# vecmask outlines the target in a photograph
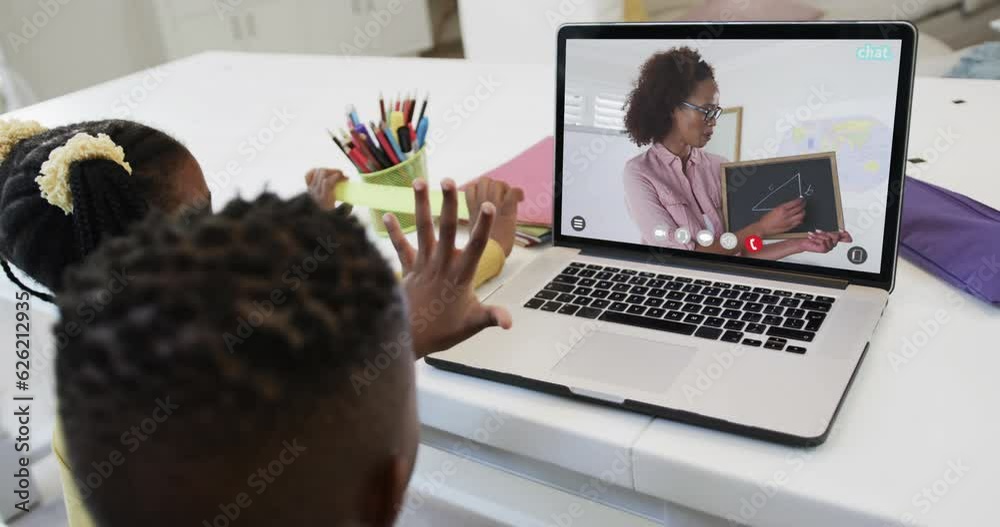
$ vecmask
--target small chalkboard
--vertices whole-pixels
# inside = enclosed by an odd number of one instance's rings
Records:
[[[835,152],[813,154],[721,164],[721,170],[724,220],[727,231],[736,232],[754,223],[775,207],[800,197],[806,198],[806,214],[802,225],[786,233],[771,236],[768,238],[790,238],[805,237],[811,230],[838,231],[844,228]]]

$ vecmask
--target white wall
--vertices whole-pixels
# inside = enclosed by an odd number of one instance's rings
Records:
[[[164,62],[162,46],[150,3],[145,1],[113,0],[37,0],[33,1],[5,1],[0,4],[0,42],[9,66],[23,76],[31,87],[37,100],[43,100],[77,90]]]
[[[693,46],[714,68],[720,88],[720,102],[724,107],[743,106],[742,160],[769,158],[792,154],[789,143],[782,145],[782,138],[790,135],[791,129],[830,119],[859,118],[873,120],[890,130],[893,123],[898,62],[860,61],[853,52],[867,41],[699,41],[578,40],[567,43],[567,86],[590,96],[600,92],[615,91],[622,93],[630,91],[642,65],[653,53],[680,45]],[[588,217],[588,236],[592,217],[608,217],[600,221],[599,238],[632,241],[637,234],[622,206],[621,175],[625,162],[640,151],[621,138],[567,132],[565,172],[576,180],[565,194],[564,220],[577,214]],[[847,245],[840,245],[832,255],[798,255],[788,260],[805,263],[835,262],[837,266],[858,270],[878,271],[877,255],[882,244],[881,211],[875,213],[880,225],[872,228],[870,207],[885,203],[890,150],[875,148],[867,154],[877,167],[872,173],[855,170],[843,149],[837,149],[846,225],[858,244],[864,245],[872,256],[863,268],[846,262]],[[594,152],[599,143],[607,143],[601,153]],[[814,151],[823,150],[823,145],[816,144]],[[596,137],[611,137],[594,143]],[[898,44],[892,50],[898,56]]]

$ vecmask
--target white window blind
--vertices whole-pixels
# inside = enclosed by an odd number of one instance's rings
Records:
[[[596,95],[593,102],[593,126],[600,128],[619,130],[624,130],[624,118],[625,114],[624,107],[626,100],[625,94],[603,92]]]
[[[579,90],[567,89],[565,94],[564,115],[564,124],[583,125],[584,123],[585,98]]]

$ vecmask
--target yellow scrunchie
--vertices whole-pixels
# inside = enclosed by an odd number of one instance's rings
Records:
[[[49,203],[62,209],[66,215],[73,213],[72,195],[69,184],[70,168],[74,162],[93,159],[107,159],[120,165],[131,175],[133,170],[125,160],[123,149],[114,143],[108,135],[99,133],[97,137],[84,133],[77,133],[65,145],[52,150],[47,161],[42,164],[39,177],[34,178],[41,190],[41,194]]]
[[[0,120],[0,163],[3,162],[17,143],[46,131],[47,129],[35,121],[28,121],[12,120],[8,121]]]

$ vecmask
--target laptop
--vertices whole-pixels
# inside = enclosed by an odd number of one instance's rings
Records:
[[[425,361],[441,369],[719,430],[791,445],[817,445],[826,440],[893,290],[916,41],[916,28],[905,22],[798,23],[642,24],[566,25],[558,30],[553,243],[484,301],[510,307],[515,324],[511,331],[486,331]]]

